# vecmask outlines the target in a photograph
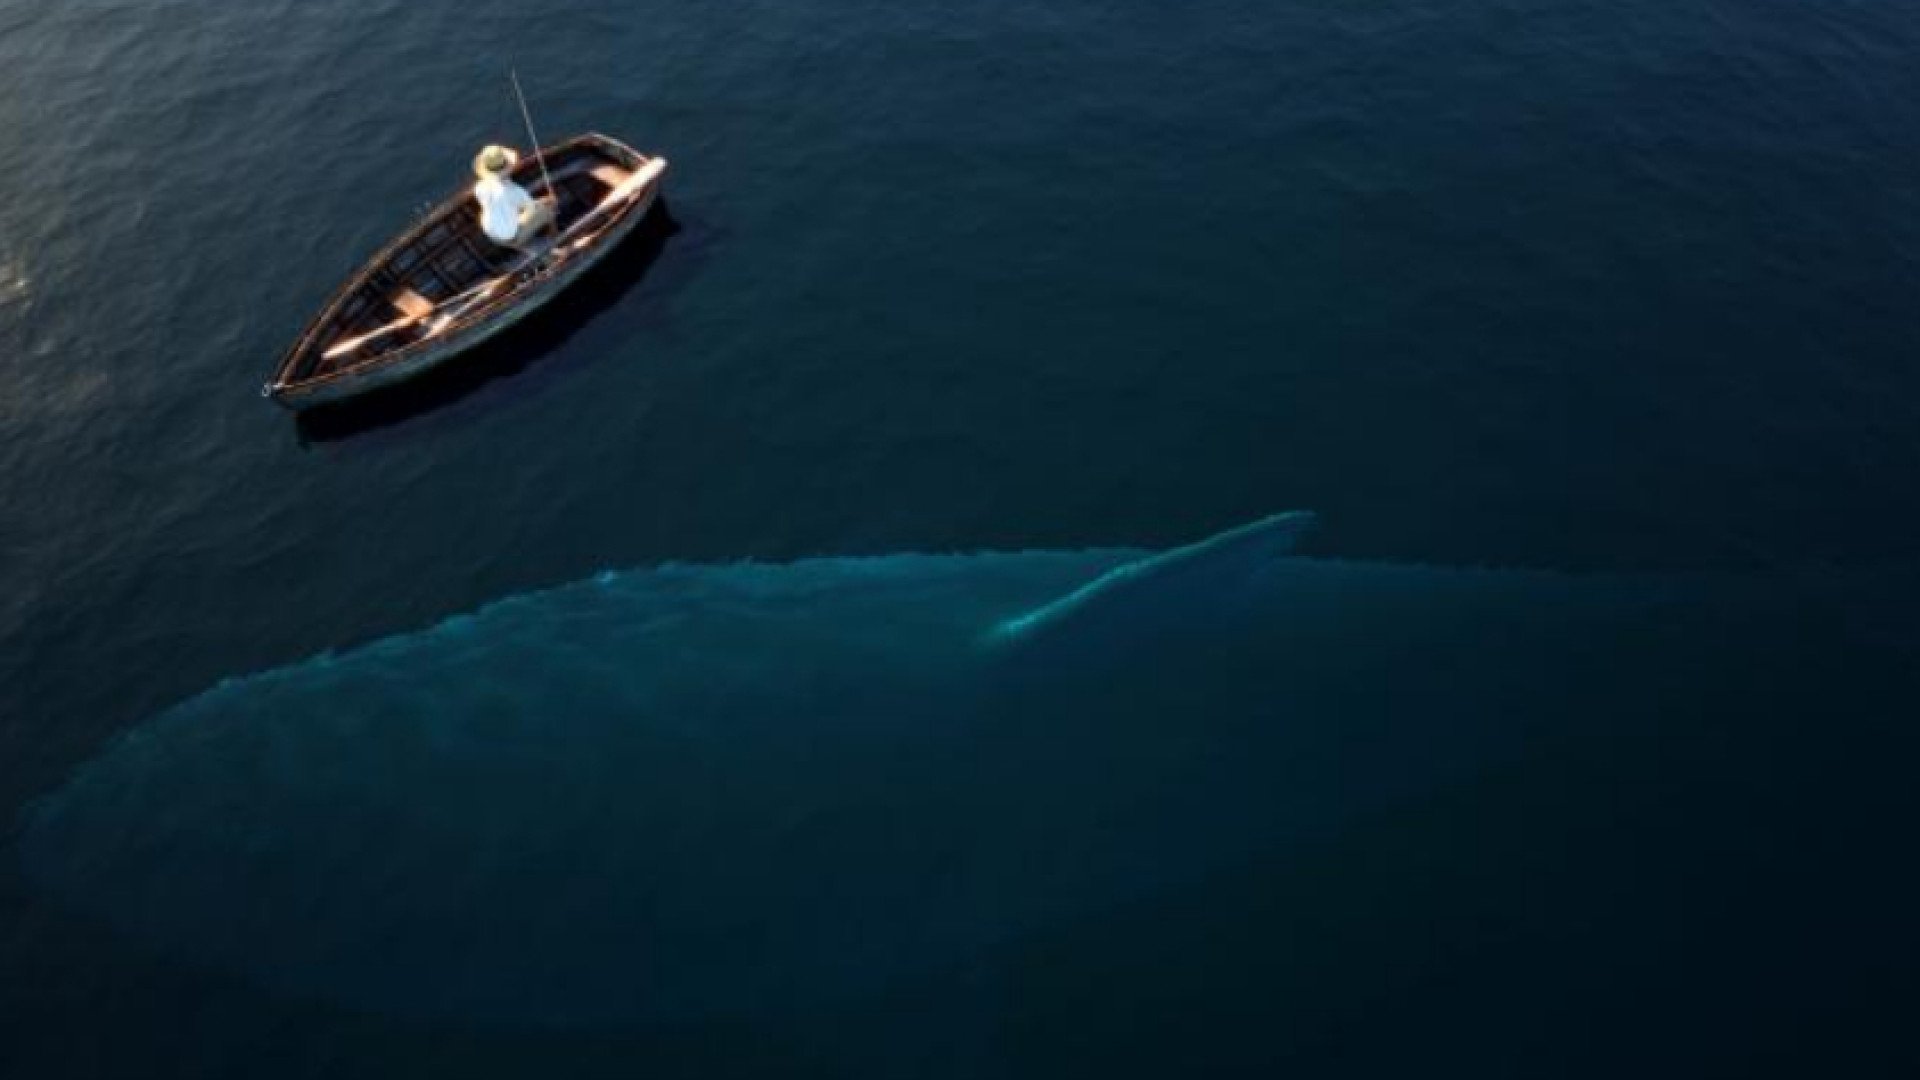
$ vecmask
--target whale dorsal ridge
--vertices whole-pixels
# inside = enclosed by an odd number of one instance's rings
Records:
[[[1292,553],[1301,536],[1317,522],[1311,512],[1290,512],[1273,515],[1214,535],[1197,542],[1130,561],[1112,569],[1066,595],[1000,623],[993,629],[996,639],[1016,641],[1051,635],[1088,619],[1099,625],[1162,602],[1177,605],[1191,603],[1199,593],[1217,588],[1232,588],[1276,559]]]

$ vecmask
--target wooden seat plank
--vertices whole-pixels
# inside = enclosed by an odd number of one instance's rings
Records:
[[[391,298],[394,305],[403,315],[413,318],[422,318],[433,311],[434,304],[412,288],[408,287],[397,291]]]
[[[631,171],[612,164],[602,164],[590,169],[590,176],[611,188],[616,188],[631,175]]]

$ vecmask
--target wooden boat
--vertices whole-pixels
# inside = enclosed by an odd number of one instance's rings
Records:
[[[532,255],[496,244],[482,232],[470,188],[449,196],[412,228],[382,249],[334,295],[289,351],[263,393],[293,409],[340,401],[411,377],[441,365],[509,327],[546,303],[612,250],[644,219],[660,190],[667,160],[646,156],[609,137],[589,133],[544,149],[545,167],[557,199],[557,230],[549,247]],[[513,179],[539,198],[548,194],[537,155],[527,155],[512,170]]]

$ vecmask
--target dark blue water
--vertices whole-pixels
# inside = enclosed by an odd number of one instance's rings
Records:
[[[137,918],[48,886],[10,853],[0,871],[0,1072],[8,1076],[1058,1074],[1485,1072],[1504,1075],[1911,1074],[1915,952],[1912,564],[1920,544],[1920,182],[1920,14],[1888,3],[1073,3],[705,5],[0,1],[0,486],[0,811],[10,823],[88,776],[112,776],[119,737],[222,681],[384,638],[401,643],[457,614],[617,569],[925,552],[1161,548],[1281,509],[1319,513],[1310,551],[1357,566],[1525,568],[1591,584],[1711,582],[1670,619],[1434,623],[1404,639],[1329,600],[1266,632],[1357,647],[1121,702],[1049,689],[1060,737],[971,742],[1070,770],[1078,790],[1186,809],[1172,820],[1220,827],[1194,784],[1130,788],[1154,716],[1257,764],[1292,744],[1253,738],[1246,680],[1325,671],[1379,691],[1357,715],[1406,719],[1429,707],[1540,732],[1372,804],[1328,781],[1316,829],[1257,813],[1177,873],[1132,872],[1100,903],[1039,873],[1006,904],[923,908],[982,917],[800,1009],[817,962],[741,978],[739,1006],[592,1020],[410,1009],[141,934]],[[255,395],[283,347],[354,264],[455,183],[480,142],[524,141],[503,79],[517,66],[548,137],[594,127],[673,159],[667,216],[566,306],[451,383],[339,420],[299,424]],[[1494,676],[1514,625],[1537,626],[1543,687],[1522,694]],[[805,926],[858,927],[862,893],[836,921],[774,920],[764,956],[805,958]],[[809,864],[761,847],[754,881],[793,889]],[[804,850],[846,859],[873,827],[850,823]],[[124,825],[179,874],[152,807]],[[958,765],[913,777],[961,801],[980,797]],[[400,761],[377,738],[337,767]],[[1148,834],[1168,854],[1197,846],[1172,828]],[[714,881],[721,851],[671,881]],[[478,892],[459,926],[495,911]]]

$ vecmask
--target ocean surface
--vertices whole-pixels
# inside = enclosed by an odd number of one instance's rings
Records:
[[[1437,0],[613,3],[0,0],[0,1077],[1433,1075],[1913,1075],[1918,1074],[1920,733],[1920,8],[1865,0]],[[525,142],[507,71],[517,69],[545,139],[594,128],[671,159],[666,200],[647,230],[561,302],[452,376],[346,413],[297,419],[258,396],[282,352],[341,280],[423,207],[462,185],[479,144]],[[1287,510],[1316,516],[1295,547],[1244,563],[1203,539]],[[1086,611],[1009,653],[991,629],[1091,594]]]

